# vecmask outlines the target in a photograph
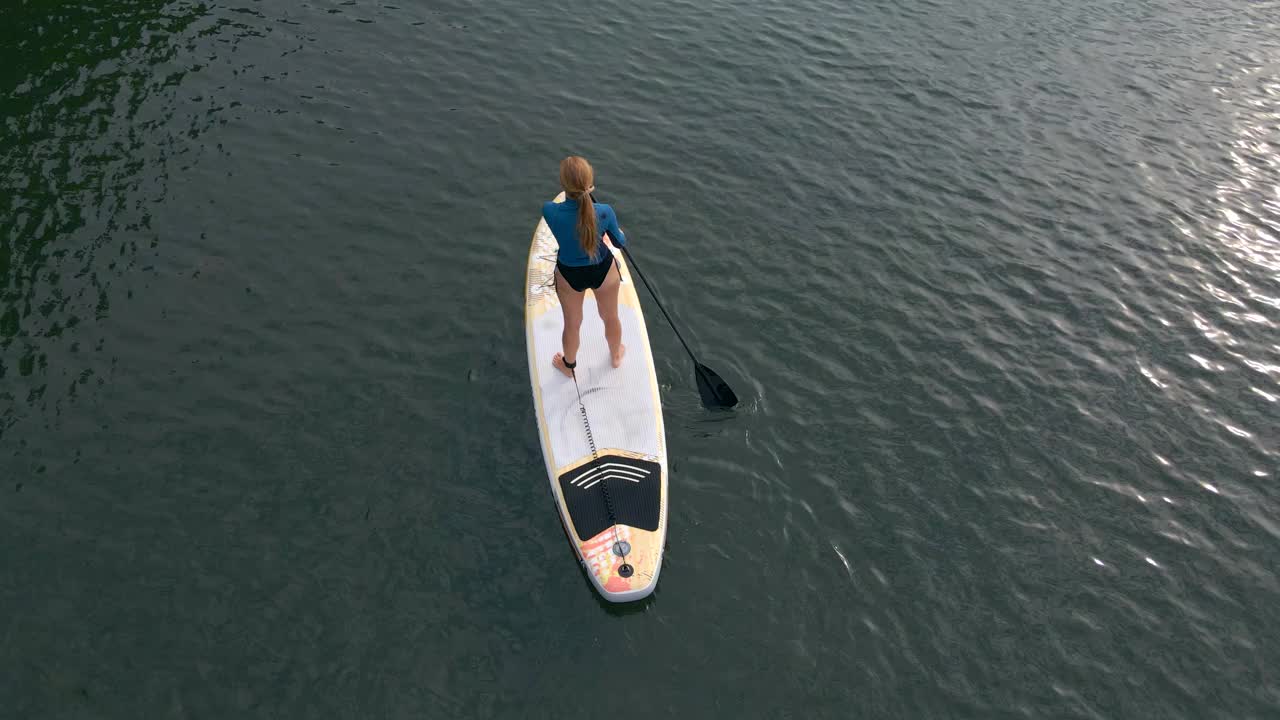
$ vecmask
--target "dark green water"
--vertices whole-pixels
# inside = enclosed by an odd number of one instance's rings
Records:
[[[4,718],[448,718],[453,717],[1266,718],[1280,715],[1280,486],[1280,5],[1242,0],[886,2],[473,3],[6,1],[0,13],[0,710]],[[648,304],[667,422],[673,481],[668,559],[653,600],[626,609],[602,605],[567,549],[546,485],[529,392],[521,304],[524,261],[540,203],[556,191],[556,162],[571,151],[591,158],[644,267],[705,357],[745,399],[730,415],[702,411],[680,346]]]

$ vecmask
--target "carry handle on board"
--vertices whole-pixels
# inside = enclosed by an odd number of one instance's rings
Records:
[[[648,289],[655,302],[675,333],[694,364],[695,379],[703,405],[708,408],[731,408],[737,405],[739,401],[735,393],[716,372],[698,361],[688,344],[665,309],[652,286],[636,264],[627,247],[624,245],[620,247],[630,268],[634,270]],[[592,202],[596,201],[594,194],[591,194]]]

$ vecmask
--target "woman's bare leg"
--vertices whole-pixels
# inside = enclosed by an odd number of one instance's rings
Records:
[[[626,349],[622,342],[622,329],[618,313],[618,303],[620,288],[620,274],[615,262],[603,284],[594,292],[600,317],[604,325],[606,338],[611,353],[612,365],[615,369],[620,366]]]
[[[554,273],[557,293],[562,307],[564,319],[562,335],[562,353],[557,353],[553,359],[553,366],[568,377],[573,377],[573,371],[564,364],[566,359],[571,363],[576,363],[580,340],[580,328],[583,316],[583,306],[585,294],[574,290],[556,269]]]

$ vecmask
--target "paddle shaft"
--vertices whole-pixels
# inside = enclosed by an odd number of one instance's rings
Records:
[[[679,340],[695,365],[699,364],[692,351],[658,297],[652,286],[647,280],[630,254],[626,246],[620,246],[628,264],[639,276],[643,282]],[[593,192],[590,196],[593,203],[596,202]]]
[[[628,264],[637,274],[648,289],[655,302],[675,333],[693,362],[697,364],[698,362],[687,343],[679,331],[674,322],[663,306],[652,286],[647,280],[624,244],[621,249],[626,259]]]

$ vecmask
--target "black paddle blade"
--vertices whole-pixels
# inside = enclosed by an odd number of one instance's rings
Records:
[[[708,408],[731,408],[738,404],[739,400],[734,392],[718,374],[706,366],[695,362],[695,377],[703,405]]]

